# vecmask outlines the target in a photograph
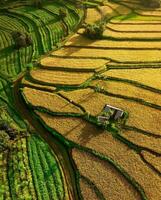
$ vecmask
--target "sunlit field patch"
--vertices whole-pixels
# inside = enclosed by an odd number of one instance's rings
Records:
[[[78,113],[82,112],[78,108],[71,104],[69,102],[57,95],[49,92],[46,92],[30,88],[25,87],[23,90],[23,94],[28,103],[34,105],[32,106],[37,106],[45,108],[51,110],[49,111],[58,112],[67,112]]]
[[[36,80],[39,81],[46,83],[53,84],[70,85],[79,85],[81,84],[91,77],[92,77],[93,73],[83,72],[75,72],[61,71],[51,70],[39,69],[31,72],[31,77]]]
[[[51,69],[55,69],[55,68],[59,69],[63,68],[64,70],[68,69],[72,71],[77,70],[90,70],[92,71],[107,63],[107,60],[99,59],[94,59],[96,60],[90,59],[86,59],[68,58],[64,58],[64,59],[57,57],[47,57],[41,60],[41,65],[44,67],[50,67]]]
[[[149,68],[151,69],[135,69],[115,70],[110,70],[104,73],[103,74],[103,75],[108,76],[116,77],[117,78],[126,79],[139,82],[139,83],[144,84],[148,86],[156,88],[161,90],[161,69],[155,69]]]
[[[111,158],[118,164],[132,177],[136,180],[138,184],[142,187],[146,194],[150,199],[155,200],[161,198],[161,193],[160,189],[161,185],[161,181],[158,175],[141,160],[140,156],[127,146],[118,140],[114,138],[111,134],[106,131],[102,130],[99,127],[98,129],[88,123],[87,124],[83,123],[80,119],[56,117],[51,116],[47,114],[36,112],[36,113],[44,122],[47,125],[51,128],[57,131],[66,138],[75,142],[83,146],[93,149],[93,150]],[[89,173],[92,169],[91,167],[90,170],[88,168]],[[82,161],[82,156],[81,159]]]
[[[72,47],[68,47],[70,48],[63,48],[59,50],[52,53],[52,55],[61,56],[59,57],[63,56],[82,57],[101,58],[105,58],[110,59],[108,58],[121,62],[138,62],[136,63],[143,62],[160,62],[161,60],[161,51],[157,50],[135,50],[121,49],[120,48],[119,53],[117,50],[107,49],[96,49],[80,48],[80,49]]]
[[[99,89],[99,88],[111,93],[126,96],[124,97],[129,97],[138,98],[144,100],[144,101],[159,105],[161,106],[161,94],[158,94],[154,92],[138,87],[135,87],[137,86],[121,81],[123,82],[115,81],[111,81],[107,80],[107,81],[100,80],[96,80],[92,82],[91,85],[94,86]]]
[[[79,90],[68,92],[62,92],[62,94],[71,100],[72,100],[82,106],[86,111],[91,113],[93,115],[97,116],[102,110],[105,105],[105,104],[109,104],[113,106],[118,107],[128,112],[129,114],[129,118],[127,122],[127,124],[144,130],[154,132],[154,134],[161,134],[161,130],[160,126],[161,120],[160,114],[161,116],[161,111],[141,104],[136,102],[132,102],[132,101],[121,98],[118,98],[109,96],[99,93],[95,92],[94,90],[88,89],[81,89],[83,90]]]
[[[80,173],[94,183],[94,184],[103,195],[105,199],[114,200],[115,200],[119,197],[120,200],[127,199],[133,200],[137,200],[141,199],[138,193],[118,171],[106,162],[102,161],[95,157],[87,153],[80,151],[76,149],[72,149],[72,156]]]

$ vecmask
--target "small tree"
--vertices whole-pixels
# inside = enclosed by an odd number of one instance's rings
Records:
[[[89,24],[85,25],[85,30],[84,35],[89,38],[94,40],[95,39],[101,39],[104,31],[105,27],[103,23],[99,23],[94,24]]]
[[[15,48],[18,49],[32,45],[33,43],[31,36],[30,36],[26,33],[22,33],[19,31],[15,31],[13,32],[12,33],[12,37],[15,43]]]

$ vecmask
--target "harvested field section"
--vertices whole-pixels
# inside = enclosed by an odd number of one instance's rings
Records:
[[[110,81],[96,80],[92,82],[91,85],[96,87],[101,88],[108,92],[119,95],[123,95],[123,96],[136,98],[143,99],[144,101],[159,105],[161,106],[161,94],[158,94],[135,86],[128,83],[115,81]]]
[[[135,190],[119,172],[106,162],[102,161],[95,157],[87,153],[79,151],[80,150],[74,149],[72,151],[72,156],[78,168],[80,173],[94,183],[94,184],[103,195],[105,199],[114,200],[116,200],[119,195],[119,200],[123,200],[128,199],[133,200],[137,200],[141,199],[139,195]]]
[[[122,136],[128,140],[129,141],[135,144],[144,148],[144,147],[152,150],[153,151],[157,152],[157,153],[161,154],[161,138],[157,138],[152,136],[147,135],[134,131],[129,131],[125,130],[122,132]]]
[[[70,103],[59,96],[55,94],[34,89],[25,87],[23,90],[23,94],[28,103],[33,105],[34,106],[39,106],[50,110],[54,112],[67,112],[78,113],[82,112],[78,108],[71,104]]]
[[[142,153],[141,151],[142,155],[146,161],[156,168],[161,174],[161,156],[157,156],[150,153],[146,151],[142,151]]]
[[[143,32],[123,32],[115,30],[107,29],[106,29],[103,35],[107,37],[111,37],[119,39],[128,39],[126,40],[131,39],[140,39],[138,40],[145,39],[161,39],[161,37],[160,32],[155,32],[146,34]]]
[[[31,77],[35,80],[46,83],[50,84],[69,85],[79,85],[86,81],[88,79],[93,75],[93,73],[81,72],[77,72],[55,71],[54,69],[54,71],[42,69],[38,69],[31,72]]]
[[[129,119],[127,120],[127,124],[142,129],[146,131],[154,132],[154,134],[158,134],[161,135],[161,129],[160,125],[161,123],[161,119],[160,114],[161,116],[161,111],[142,105],[136,102],[132,102],[121,98],[117,98],[105,95],[100,93],[96,93],[94,90],[88,89],[81,89],[83,90],[79,90],[68,92],[62,92],[62,94],[74,102],[78,103],[79,104],[87,111],[96,116],[100,113],[105,105],[105,104],[109,104],[113,106],[118,107],[128,112],[129,114]]]
[[[131,80],[139,82],[148,86],[156,88],[161,90],[161,69],[129,69],[121,70],[117,69],[119,70],[110,70],[104,73],[103,74],[103,75],[108,76],[110,76],[118,78]]]
[[[88,7],[87,12],[86,16],[87,14],[85,21],[87,23],[94,23],[100,20],[101,20],[101,14],[96,10],[98,9],[93,8],[89,8]]]
[[[52,52],[52,55],[60,56],[65,56],[84,57],[99,58],[108,58],[121,62],[157,62],[161,61],[161,51],[157,50],[130,50],[130,51],[127,49],[120,49],[119,52],[115,50],[105,49],[94,49],[82,48],[82,49],[71,47],[67,48],[67,47],[54,52]]]
[[[83,59],[71,58],[67,58],[63,59],[58,57],[47,57],[41,60],[41,65],[44,67],[49,67],[53,69],[54,71],[54,68],[58,68],[56,69],[63,68],[65,70],[69,69],[70,71],[72,68],[72,71],[77,70],[89,70],[93,71],[101,66],[105,65],[107,62],[107,60],[99,59],[91,60],[93,59]]]
[[[91,40],[83,36],[84,35],[75,34],[70,40],[66,42],[65,46],[80,47],[87,47],[104,48],[110,49],[111,47],[112,49],[116,48],[116,50],[120,48],[126,48],[124,49],[131,48],[148,48],[146,49],[153,48],[161,48],[161,42],[157,41],[145,41],[147,42],[143,41],[124,41],[107,40],[101,39],[103,40]]]
[[[99,199],[96,194],[94,190],[84,179],[80,178],[80,183],[79,181],[81,193],[83,197],[83,198],[87,200],[87,199],[98,200],[99,200]]]
[[[160,32],[161,30],[161,23],[159,24],[153,23],[155,24],[150,24],[146,23],[144,24],[140,24],[140,25],[136,23],[135,25],[135,23],[131,24],[128,24],[120,22],[120,25],[119,23],[115,24],[111,23],[108,23],[107,26],[108,27],[115,30],[124,32],[128,31],[131,32],[135,31],[133,32],[145,32],[143,31],[150,32]],[[149,33],[148,34],[149,36]]]
[[[149,199],[154,200],[161,200],[161,180],[159,176],[155,174],[153,170],[146,166],[146,164],[141,160],[140,156],[130,149],[125,145],[116,139],[108,132],[95,127],[88,123],[84,124],[82,128],[82,120],[77,119],[75,118],[71,118],[53,117],[44,113],[36,112],[39,117],[50,127],[57,130],[61,134],[66,138],[75,142],[81,145],[92,149],[102,154],[111,158],[122,167],[123,167],[126,172],[137,181],[138,184],[140,184]],[[87,170],[90,172],[93,167]],[[82,161],[82,156],[81,159]]]

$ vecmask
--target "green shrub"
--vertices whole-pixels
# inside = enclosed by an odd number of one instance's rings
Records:
[[[97,23],[95,24],[89,24],[85,25],[85,30],[84,35],[89,38],[94,40],[95,39],[101,39],[105,28],[103,23]]]

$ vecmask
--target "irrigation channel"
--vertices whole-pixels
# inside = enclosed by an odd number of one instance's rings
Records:
[[[43,127],[43,126],[33,115],[28,109],[24,101],[21,96],[20,92],[19,92],[21,81],[24,75],[23,75],[15,81],[13,87],[14,105],[16,106],[17,110],[23,119],[27,121],[29,125],[30,128],[32,129],[44,139],[52,149],[56,155],[61,166],[63,170],[65,177],[66,186],[68,191],[69,198],[72,200],[73,199],[77,200],[79,199],[76,181],[76,177],[74,171],[74,167],[71,160],[70,159],[69,152],[53,135]]]

